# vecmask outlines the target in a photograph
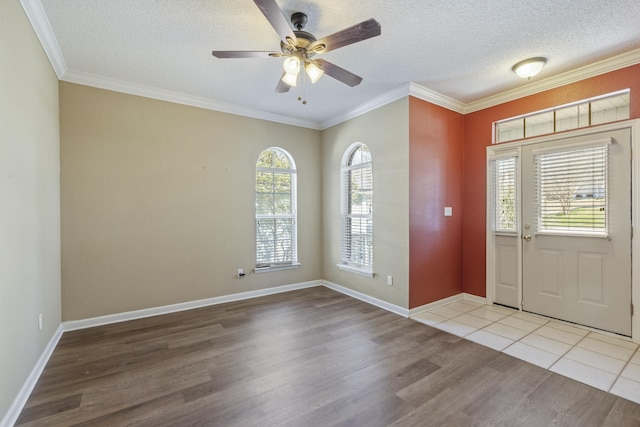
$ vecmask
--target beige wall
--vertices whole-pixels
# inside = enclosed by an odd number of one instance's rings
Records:
[[[408,308],[409,258],[409,196],[408,164],[409,142],[409,114],[408,97],[323,131],[323,216],[324,222],[323,235],[324,247],[323,278],[329,281],[402,307]],[[372,152],[374,183],[373,208],[374,226],[374,278],[370,278],[336,268],[340,260],[340,166],[344,152],[353,142],[364,142]],[[387,286],[387,275],[393,276],[393,286]]]
[[[60,323],[60,252],[58,88],[57,79],[18,1],[0,1],[0,333],[0,419],[4,416]],[[38,329],[38,314],[43,314],[43,330]]]
[[[60,87],[63,320],[75,320],[321,279],[321,155],[320,132],[62,82]],[[280,146],[292,154],[298,169],[299,269],[249,275],[241,280],[235,277],[239,267],[250,273],[255,265],[255,229],[254,212],[255,164],[260,152],[270,146]]]
[[[82,319],[321,279],[330,281],[403,307],[408,307],[408,97],[322,132],[190,107],[63,82],[59,83],[18,2],[0,3],[0,53],[4,61],[0,71],[0,334],[3,349],[0,353],[0,414],[6,413],[61,321]],[[299,269],[253,275],[255,261],[254,224],[254,168],[259,152],[270,146],[284,147],[294,158],[298,169]],[[340,229],[339,167],[345,149],[356,140],[366,143],[374,155],[374,268],[377,276],[371,279],[338,270]],[[249,274],[243,280],[234,277],[239,266]],[[43,313],[44,330],[38,331],[38,314]],[[387,275],[394,276],[394,287],[386,286]]]

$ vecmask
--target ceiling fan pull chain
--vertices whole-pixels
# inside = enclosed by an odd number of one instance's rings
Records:
[[[302,96],[298,96],[298,101],[299,101],[304,105],[308,104],[307,103],[306,98],[306,94],[307,78],[306,73],[302,72],[301,71],[300,76],[301,88]]]

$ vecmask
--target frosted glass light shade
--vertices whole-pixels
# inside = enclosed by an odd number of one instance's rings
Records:
[[[300,62],[299,58],[294,56],[289,56],[291,57],[288,57],[284,60],[283,65],[284,71],[288,74],[292,74],[297,75],[300,69]]]
[[[324,71],[318,66],[313,62],[309,61],[305,63],[305,70],[310,79],[312,83],[313,84],[317,82],[324,73]]]
[[[529,79],[534,76],[538,74],[542,69],[546,63],[546,58],[540,57],[535,57],[537,58],[532,58],[521,61],[514,65],[512,69],[519,77]]]
[[[297,86],[297,81],[298,73],[284,73],[286,74],[282,77],[282,81],[290,86],[295,87]]]

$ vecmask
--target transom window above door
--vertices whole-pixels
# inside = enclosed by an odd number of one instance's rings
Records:
[[[494,144],[500,143],[560,132],[628,119],[630,118],[630,89],[624,90],[575,102],[498,121],[494,123]]]

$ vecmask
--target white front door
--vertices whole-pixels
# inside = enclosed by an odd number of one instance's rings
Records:
[[[520,223],[522,239],[522,309],[528,311],[628,336],[631,335],[631,156],[631,132],[628,128],[521,146],[521,176],[522,214]]]

